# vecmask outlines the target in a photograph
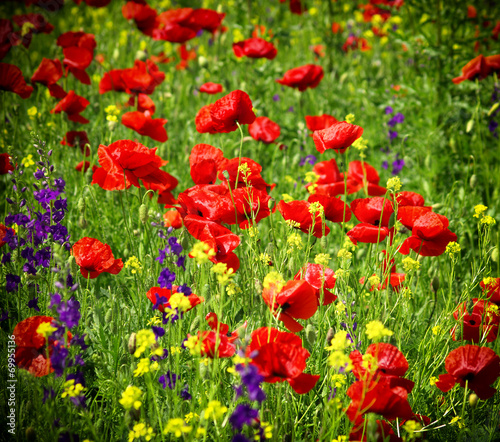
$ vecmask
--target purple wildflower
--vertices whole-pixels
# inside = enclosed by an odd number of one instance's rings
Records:
[[[303,166],[307,163],[311,165],[313,165],[316,163],[317,159],[318,158],[314,155],[308,155],[305,157],[301,158],[299,165],[302,166]]]
[[[173,390],[175,387],[178,377],[176,374],[169,371],[164,375],[160,376],[158,380],[164,389],[168,386],[169,389]]]
[[[40,312],[40,309],[38,305],[38,297],[35,297],[28,301],[27,307],[28,305],[28,308],[32,308],[37,311]]]
[[[21,281],[21,278],[17,275],[11,274],[7,274],[6,277],[6,291],[9,292],[13,292],[18,291],[18,287]]]
[[[387,124],[389,127],[393,127],[397,124],[403,123],[405,118],[403,114],[399,112],[398,112],[389,120]]]
[[[391,175],[398,175],[401,171],[403,168],[405,164],[404,159],[401,159],[397,158],[392,164],[393,168],[391,173],[393,174]]]
[[[157,326],[152,326],[152,329],[154,333],[156,341],[158,338],[164,336],[165,334],[165,330],[163,327]]]
[[[384,110],[385,114],[392,114],[393,112],[393,108],[391,106],[387,106]]]
[[[234,429],[241,430],[245,424],[246,425],[251,426],[253,422],[258,416],[258,410],[252,408],[247,404],[238,404],[236,408],[229,419],[229,421]]]
[[[280,101],[280,97],[279,94],[274,94],[276,95],[273,95],[272,99],[274,100],[272,101],[278,102],[276,101]]]
[[[62,299],[60,294],[56,293],[55,293],[51,295],[51,300],[49,305],[49,309],[52,309],[55,305],[59,305]]]
[[[59,320],[69,329],[70,329],[78,325],[81,315],[79,311],[80,303],[72,296],[67,302],[63,302],[58,306],[57,311],[59,315]]]
[[[165,268],[160,272],[160,276],[158,278],[158,283],[162,289],[163,288],[172,289],[172,284],[175,280],[176,275],[167,268]]]
[[[63,347],[63,345],[60,341],[55,344],[54,343],[52,355],[50,357],[50,361],[55,373],[55,376],[58,377],[62,376],[64,369],[66,365],[66,359],[69,353],[68,349]]]

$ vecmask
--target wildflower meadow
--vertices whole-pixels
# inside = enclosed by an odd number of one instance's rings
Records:
[[[0,2],[0,355],[0,440],[78,442],[121,441],[496,441],[500,440],[500,239],[498,225],[500,218],[500,3],[489,0],[114,0],[25,0]]]

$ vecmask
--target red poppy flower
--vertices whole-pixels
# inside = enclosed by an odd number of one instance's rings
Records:
[[[362,198],[354,200],[351,204],[351,209],[358,220],[362,223],[367,223],[376,226],[388,226],[390,218],[394,211],[392,202],[389,200],[382,197],[373,197],[371,198]]]
[[[176,69],[178,70],[182,70],[186,69],[189,65],[189,61],[192,60],[196,59],[196,51],[193,49],[187,50],[185,43],[177,48],[177,50],[181,59],[180,63],[176,65]]]
[[[22,29],[22,31],[14,34],[11,37],[19,40],[13,44],[17,45],[21,43],[28,49],[32,40],[32,35],[42,33],[48,34],[52,32],[54,28],[54,26],[48,22],[43,15],[34,13],[28,13],[28,14],[12,16],[12,20]],[[26,29],[26,33],[22,32]]]
[[[65,112],[68,116],[68,120],[84,124],[86,124],[90,121],[79,114],[83,112],[90,103],[88,100],[83,97],[78,95],[72,90],[61,100],[57,103],[55,107],[51,111],[51,113],[58,113]]]
[[[338,166],[334,158],[330,160],[316,163],[313,168],[313,172],[320,177],[315,183],[314,193],[325,195],[332,197],[344,194],[346,189],[346,184],[343,177],[343,174],[339,172]],[[347,181],[347,193],[349,194],[353,193],[350,181]]]
[[[444,252],[448,243],[458,240],[456,234],[452,232],[448,229],[449,222],[447,218],[432,212],[427,212],[415,220],[412,227],[412,235],[404,241],[399,250],[399,252],[405,255],[409,253],[410,249],[422,256],[439,256]]]
[[[261,116],[257,117],[253,123],[249,125],[248,129],[251,137],[257,141],[261,141],[267,144],[274,142],[280,135],[281,130],[279,125],[268,118],[268,117]]]
[[[379,186],[380,177],[376,169],[366,162],[356,160],[349,163],[348,174],[347,178],[348,184],[348,193],[354,193],[364,188],[369,196],[383,196],[386,192],[386,188]]]
[[[211,82],[207,82],[202,85],[199,90],[202,93],[212,94],[216,94],[222,92],[223,92],[223,86],[220,84]]]
[[[140,187],[139,178],[144,183],[159,185],[168,185],[173,177],[166,172],[159,169],[162,166],[166,164],[156,153],[157,148],[150,149],[138,142],[127,140],[120,140],[113,143],[108,146],[100,145],[98,149],[99,163],[102,167],[98,168],[94,174],[92,184],[97,184],[105,190],[122,190],[131,186]]]
[[[392,428],[388,422],[381,420],[376,420],[375,422],[377,426],[375,434],[376,439],[372,439],[377,442],[403,442],[402,438],[397,436]],[[367,421],[360,416],[358,416],[349,434],[349,441],[358,441],[367,442]],[[412,420],[417,420],[414,415]],[[402,421],[400,425],[404,425]]]
[[[133,19],[138,29],[145,35],[152,36],[152,34],[156,24],[157,11],[145,3],[143,3],[132,1],[128,1],[122,8],[122,14],[125,19],[129,20]]]
[[[226,324],[219,321],[216,313],[210,311],[205,318],[209,326],[213,331],[218,333],[227,337],[229,343],[233,343],[239,336],[239,330],[236,330],[232,332],[229,331],[229,326]],[[246,329],[247,325],[246,321],[240,329]]]
[[[497,305],[500,305],[500,278],[489,278],[490,281],[486,280],[481,281],[480,285],[484,294],[488,297],[489,301]]]
[[[233,44],[233,51],[236,57],[240,58],[245,56],[251,58],[266,58],[271,60],[275,58],[277,54],[277,50],[273,43],[258,37],[250,38]]]
[[[181,217],[178,211],[176,210],[169,210],[163,214],[163,219],[165,228],[166,227],[171,227],[174,229],[178,229],[182,227],[183,226],[183,222]]]
[[[364,413],[376,413],[381,415],[387,419],[394,419],[398,418],[405,419],[411,419],[413,415],[412,409],[407,400],[408,393],[406,389],[400,386],[391,386],[391,378],[385,377],[381,377],[377,379],[369,378],[369,381],[358,381],[353,383],[347,391],[347,395],[352,399],[346,413],[351,422],[356,422]]]
[[[231,188],[251,186],[259,190],[267,191],[267,189],[272,190],[275,186],[275,184],[267,184],[261,176],[262,166],[258,163],[249,158],[243,157],[241,159],[235,158],[226,161],[220,165],[219,169],[222,169],[218,177],[222,181],[228,182],[224,176],[223,171],[227,171],[229,177],[228,181]],[[246,164],[247,168],[247,173],[240,172],[239,167]]]
[[[367,51],[371,49],[371,47],[368,43],[368,42],[365,38],[361,38],[353,35],[350,35],[346,40],[342,48],[343,52],[347,52],[350,50],[360,49],[362,51]]]
[[[218,132],[212,119],[211,114],[211,110],[214,105],[213,103],[208,105],[203,106],[198,112],[195,119],[196,130],[200,133],[207,133],[214,134]]]
[[[31,78],[31,83],[40,83],[49,88],[51,96],[60,99],[64,98],[66,94],[62,87],[57,84],[63,74],[61,63],[58,59],[50,60],[52,59],[43,58],[39,66]]]
[[[337,34],[343,32],[343,30],[342,25],[336,22],[333,22],[331,27],[332,33]]]
[[[45,337],[37,333],[37,330],[40,325],[46,323],[52,323],[54,319],[48,316],[34,316],[25,319],[17,324],[12,333],[15,337],[16,348],[15,355],[15,362],[17,366],[30,372],[33,376],[40,377],[47,375],[53,371],[50,361],[49,355],[52,351],[52,347],[53,343],[49,341],[49,345],[47,349],[47,343]],[[68,337],[72,335],[68,331]]]
[[[308,319],[313,316],[318,307],[318,300],[315,291],[307,281],[303,280],[292,280],[287,282],[281,290],[273,283],[269,284],[269,287],[264,288],[262,295],[265,302],[270,309],[273,315],[278,316],[278,319],[283,322],[286,328],[293,332],[297,332],[303,329],[302,325],[295,320],[298,319]]]
[[[60,144],[72,147],[78,146],[83,154],[84,152],[86,157],[90,156],[90,147],[85,148],[85,146],[90,144],[86,131],[68,131],[63,138]]]
[[[11,233],[14,235],[16,234],[15,231],[15,230],[0,223],[0,248],[4,246],[7,243],[3,241],[3,240],[6,235],[7,231],[13,232]]]
[[[278,209],[285,220],[291,220],[298,224],[297,228],[303,232],[308,234],[310,231],[316,238],[321,238],[323,235],[323,228],[324,230],[324,236],[328,235],[330,231],[329,227],[323,224],[321,217],[317,211],[314,215],[314,221],[313,218],[313,214],[309,212],[310,203],[306,201],[292,201],[288,204],[282,199],[278,204]]]
[[[180,210],[181,216],[192,215],[198,215],[206,219],[220,224],[222,223],[235,224],[235,211],[229,191],[227,187],[223,185],[197,185],[179,194],[178,201],[181,206]]]
[[[25,80],[20,69],[16,66],[11,64],[5,63],[0,63],[0,90],[12,92],[18,95],[23,99],[26,99],[30,97],[33,91],[33,87],[26,84]]]
[[[228,229],[215,222],[209,221],[197,215],[186,215],[183,219],[185,227],[193,237],[208,244],[210,248],[216,252],[216,255],[209,259],[215,263],[226,263],[228,267],[233,269],[233,271],[237,271],[240,265],[238,257],[234,254],[233,250],[240,244],[240,240],[239,236],[234,234]]]
[[[10,162],[11,156],[7,153],[0,153],[0,175],[4,175],[8,173],[10,171],[14,170],[14,168],[11,164]]]
[[[297,89],[302,92],[308,88],[315,88],[318,86],[324,75],[323,69],[320,65],[309,64],[303,66],[291,69],[285,73],[282,79],[275,80],[280,84]]]
[[[63,52],[64,56],[63,63],[67,71],[69,70],[78,80],[84,84],[91,85],[90,78],[85,70],[90,64],[92,62],[96,45],[94,34],[88,34],[82,31],[75,32],[71,31],[63,34],[57,39],[57,45],[63,48]]]
[[[443,374],[439,376],[439,381],[435,384],[441,391],[446,392],[452,389],[455,384],[459,383],[461,387],[465,388],[466,382],[469,389],[475,392],[480,399],[486,400],[492,397],[497,390],[491,386],[500,375],[500,358],[492,349],[473,345],[465,345],[450,352],[445,361],[445,368],[448,374]]]
[[[481,54],[467,63],[462,69],[462,75],[452,79],[453,83],[458,84],[466,80],[473,81],[476,79],[482,80],[495,72],[500,73],[500,54],[485,57]]]
[[[422,216],[426,213],[432,211],[432,208],[427,206],[415,206],[410,205],[406,206],[402,206],[398,208],[397,217],[398,221],[402,223],[406,228],[411,230],[415,222],[418,218]]]
[[[144,113],[144,112],[148,111],[151,116],[155,113],[156,107],[154,102],[151,97],[140,92],[137,96],[137,111]],[[126,104],[130,106],[135,106],[135,101],[136,96],[132,95]]]
[[[309,358],[310,354],[302,345],[301,339],[293,333],[283,332],[271,327],[263,327],[256,330],[252,333],[251,341],[246,350],[246,355],[252,358],[252,364],[258,368],[259,372],[264,378],[264,382],[274,383],[287,381],[297,394],[304,394],[309,392],[316,384],[320,377],[319,375],[312,375],[303,373],[306,367],[306,360]]]
[[[496,314],[494,308],[496,307],[493,303],[475,298],[472,301],[472,313],[469,313],[468,303],[464,302],[458,305],[453,314],[453,318],[461,323],[453,327],[451,332],[454,340],[459,340],[459,339],[471,341],[475,343],[479,343],[484,339],[488,342],[492,342],[496,340],[498,334],[498,330],[500,322],[500,316]]]
[[[386,239],[390,232],[388,228],[383,226],[375,226],[371,224],[367,223],[360,223],[347,232],[347,235],[355,246],[358,242],[365,243],[377,244],[382,242]]]
[[[213,33],[219,28],[221,27],[222,21],[225,17],[226,13],[218,13],[217,11],[205,8],[200,8],[196,9],[193,9],[183,24],[192,28],[197,32],[202,29],[207,31]]]
[[[425,200],[423,196],[417,193],[408,191],[404,191],[396,193],[396,200],[398,204],[398,208],[406,206],[411,206],[424,207]]]
[[[335,223],[339,223],[346,222],[350,221],[351,217],[351,210],[348,205],[339,198],[330,197],[325,195],[318,194],[314,194],[309,196],[308,201],[310,203],[318,202],[323,206],[325,219]]]
[[[146,295],[149,300],[154,304],[152,305],[157,305],[159,311],[163,313],[167,308],[170,309],[171,307],[169,301],[171,296],[179,292],[178,291],[179,286],[173,284],[172,289],[163,288],[159,287],[153,287],[149,289]],[[192,294],[185,297],[189,300],[191,307],[186,310],[186,312],[190,310],[200,303],[204,302],[205,299],[195,294]],[[161,298],[165,298],[166,300],[162,302]]]
[[[123,267],[122,259],[115,259],[109,245],[101,243],[99,240],[93,238],[85,237],[75,243],[72,249],[72,253],[75,257],[75,261],[80,268],[80,271],[84,278],[89,279],[94,279],[102,273],[118,274]]]
[[[234,206],[237,216],[237,221],[240,228],[247,229],[266,217],[270,216],[271,212],[269,205],[271,198],[266,191],[253,187],[242,187],[236,189],[232,192],[234,202]]]
[[[358,380],[362,380],[366,382],[370,380],[378,380],[381,378],[385,378],[391,388],[398,386],[403,388],[410,394],[414,386],[414,382],[410,380],[402,378],[409,368],[408,362],[402,352],[396,347],[387,343],[376,343],[368,346],[365,354],[373,357],[365,360],[362,354],[357,350],[353,351],[349,356],[353,365],[353,373]]]
[[[220,133],[227,133],[237,130],[237,121],[240,125],[253,123],[256,117],[252,109],[252,103],[247,93],[240,90],[235,90],[215,102],[210,109],[210,116],[216,131]]]
[[[380,16],[382,22],[386,22],[391,16],[391,12],[389,10],[380,8],[372,4],[369,3],[365,5],[360,5],[360,7],[363,11],[363,19],[365,23],[371,22],[376,15]]]
[[[305,116],[306,125],[309,130],[313,131],[325,129],[329,127],[338,122],[336,118],[328,114],[324,114],[320,116]]]
[[[178,203],[171,191],[178,185],[178,180],[171,175],[167,173],[166,182],[160,183],[152,183],[145,181],[142,181],[146,189],[150,189],[158,194],[157,203],[167,205],[169,206]],[[153,198],[153,194],[149,194],[150,198]]]
[[[218,172],[221,165],[225,160],[222,150],[207,144],[196,144],[193,148],[189,157],[190,171],[191,176],[195,184],[214,184],[217,179]]]
[[[150,59],[151,61],[157,64],[163,64],[168,63],[174,60],[174,58],[173,57],[169,57],[162,51],[156,55],[151,54]]]
[[[149,111],[143,112],[136,111],[134,112],[128,112],[123,115],[121,121],[123,125],[135,131],[141,135],[147,136],[159,142],[166,142],[168,138],[167,132],[164,126],[167,122],[167,120],[162,118],[152,119]]]
[[[318,264],[307,263],[304,267],[300,269],[294,277],[294,280],[306,280],[314,290],[317,299],[318,305],[326,305],[330,304],[337,300],[337,296],[330,291],[334,289],[336,281],[335,275],[333,270],[326,267],[326,266]],[[323,296],[323,302],[321,303],[321,299]]]
[[[351,146],[363,133],[363,128],[343,121],[334,124],[325,129],[314,131],[313,138],[317,151],[323,153],[328,149],[333,149],[338,153],[344,153],[350,145]]]

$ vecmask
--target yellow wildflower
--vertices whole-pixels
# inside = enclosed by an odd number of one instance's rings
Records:
[[[171,418],[168,422],[163,432],[165,435],[172,434],[179,439],[183,434],[192,432],[192,427],[186,425],[184,420],[181,418]]]
[[[352,253],[345,249],[346,248],[342,248],[338,251],[337,256],[339,258],[348,260],[352,258]]]
[[[331,351],[335,350],[338,351],[342,351],[346,349],[350,344],[350,342],[347,338],[347,332],[345,331],[338,331],[334,336],[331,341],[331,345],[328,347],[326,347],[326,350]]]
[[[282,199],[287,203],[288,203],[294,200],[294,198],[288,194],[282,194]]]
[[[81,396],[82,392],[84,392],[86,389],[83,385],[79,383],[75,384],[75,380],[74,379],[70,379],[64,383],[64,390],[61,396],[63,398],[67,396],[72,397],[76,397]]]
[[[199,415],[195,413],[191,412],[187,414],[186,413],[184,420],[188,425],[191,420],[199,418]]]
[[[369,322],[366,326],[366,334],[368,339],[377,341],[381,339],[386,336],[392,336],[393,332],[386,328],[381,321],[375,320]]]
[[[319,253],[321,254],[316,255],[314,259],[314,263],[322,265],[327,266],[331,258],[329,254]]]
[[[204,418],[207,419],[212,419],[216,420],[223,416],[227,411],[229,409],[225,406],[222,406],[220,402],[216,400],[212,400],[214,401],[210,401],[207,407],[204,411]]]
[[[289,227],[294,228],[299,228],[301,224],[293,220],[289,219],[290,220],[285,220],[286,223]]]
[[[190,255],[195,259],[198,264],[204,264],[210,262],[209,258],[215,256],[216,254],[215,250],[209,247],[209,245],[200,241],[194,244],[192,251],[191,249]]]
[[[140,359],[136,369],[134,371],[134,377],[142,376],[144,374],[150,372],[150,360],[147,356],[146,358],[142,358]]]
[[[27,168],[35,164],[35,163],[33,159],[33,155],[31,153],[21,160],[21,164],[25,167]]]
[[[142,403],[140,399],[141,399],[143,394],[141,389],[137,387],[133,386],[128,386],[124,392],[123,391],[122,396],[119,401],[122,406],[127,410],[129,410],[133,408],[137,410],[141,407]]]
[[[271,284],[275,285],[278,292],[282,289],[285,284],[284,280],[281,274],[275,271],[270,271],[265,277],[263,281],[263,287],[265,288],[269,288]]]
[[[406,272],[417,270],[420,268],[420,263],[416,260],[413,259],[409,257],[407,257],[402,260],[403,267]]]
[[[50,322],[42,322],[38,327],[36,331],[37,333],[41,335],[46,339],[55,331],[57,330],[56,328],[52,326]]]
[[[332,374],[331,378],[332,382],[333,385],[337,388],[341,387],[346,384],[346,376],[341,374]]]
[[[131,273],[134,274],[138,272],[140,275],[142,272],[142,267],[140,262],[136,256],[132,256],[124,263],[125,268],[131,268]]]
[[[355,119],[355,118],[354,114],[350,113],[347,116],[346,114],[345,120],[346,122],[351,124],[354,123]]]
[[[36,106],[31,106],[27,111],[28,116],[33,120],[37,116],[38,112]]]
[[[399,177],[395,176],[397,177],[393,177],[388,180],[386,186],[388,190],[394,190],[392,191],[397,192],[401,189],[402,185],[400,180]]]
[[[298,249],[296,250],[301,250],[303,247],[302,239],[298,233],[292,233],[288,236],[287,241],[287,243],[290,249],[290,251],[294,248]]]
[[[473,216],[477,218],[479,218],[483,216],[485,211],[489,208],[488,207],[484,205],[480,204],[474,207],[474,210],[475,212]]]
[[[370,284],[370,288],[372,289],[377,288],[380,284],[381,280],[380,279],[377,275],[372,275],[372,276],[368,278],[368,283]]]
[[[136,350],[134,355],[137,359],[145,350],[156,342],[155,336],[153,331],[149,329],[143,329],[138,332],[136,336]]]
[[[198,336],[189,336],[185,342],[184,341],[184,346],[189,349],[191,355],[195,356],[199,356],[201,355],[202,347],[202,342],[199,338]]]
[[[440,334],[442,332],[442,328],[439,326],[434,326],[432,329],[433,334],[436,335]]]
[[[488,215],[485,215],[481,220],[481,224],[488,225],[486,226],[491,226],[496,224],[496,220],[492,217]]]
[[[218,282],[222,285],[226,285],[230,282],[232,277],[234,277],[234,271],[232,268],[228,268],[226,263],[217,263],[212,267],[211,271],[215,273],[216,273]]]
[[[429,379],[429,382],[431,386],[434,386],[439,379],[437,377],[433,376],[432,375]]]
[[[456,254],[461,251],[461,246],[456,242],[451,241],[446,247],[445,252],[449,254],[449,256],[453,258],[454,256],[454,254]]]
[[[353,142],[352,147],[362,152],[363,151],[367,149],[368,145],[368,140],[367,140],[362,137],[359,138]]]

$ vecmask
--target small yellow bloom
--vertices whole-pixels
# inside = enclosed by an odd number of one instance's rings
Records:
[[[191,308],[191,304],[187,296],[186,296],[182,293],[175,293],[170,297],[169,302],[172,308],[172,309],[176,309],[180,312],[185,312]]]
[[[301,250],[303,247],[302,239],[298,233],[291,233],[288,237],[287,239],[287,243],[290,249],[296,248],[297,250]]]
[[[259,231],[257,227],[253,226],[252,226],[248,228],[247,231],[250,237],[253,238],[257,236],[258,236]]]
[[[234,277],[234,271],[232,268],[228,268],[226,263],[217,263],[212,267],[211,271],[215,273],[216,273],[218,282],[222,285],[226,285],[230,282],[232,277]]]
[[[348,442],[348,440],[349,440],[347,436],[343,435],[339,435],[337,439],[333,439],[332,442]]]
[[[190,255],[195,259],[198,264],[204,264],[210,262],[209,258],[215,256],[216,254],[215,250],[213,249],[206,243],[200,241],[195,243],[192,250],[191,249]]]
[[[187,425],[188,424],[191,420],[199,418],[199,415],[195,413],[191,412],[187,414],[186,414],[184,419]]]
[[[266,253],[260,253],[258,260],[263,264],[266,265],[271,265],[272,261],[271,262],[271,257]]]
[[[180,354],[182,349],[180,348],[182,347],[176,346],[171,346],[170,349],[171,354]]]
[[[81,396],[82,392],[84,392],[86,389],[83,385],[79,383],[75,384],[75,380],[74,379],[70,379],[64,383],[64,390],[61,396],[63,398],[67,396],[72,397],[76,397]]]
[[[332,374],[331,378],[332,382],[333,385],[337,388],[339,388],[346,384],[346,376],[342,374]]]
[[[337,254],[337,257],[341,259],[350,260],[352,257],[352,253],[347,250],[344,248],[343,248],[339,250]]]
[[[305,174],[305,182],[310,183],[315,183],[319,180],[320,176],[321,175],[319,175],[313,171],[310,171]]]
[[[140,359],[136,369],[134,371],[134,377],[142,376],[146,373],[150,372],[150,361],[149,357],[145,357],[147,358],[142,358]]]
[[[138,332],[136,336],[136,350],[134,354],[136,358],[140,357],[143,352],[149,347],[155,343],[156,341],[154,333],[151,329],[143,329]]]
[[[127,410],[129,410],[133,408],[137,410],[141,407],[142,403],[140,399],[141,399],[143,394],[142,390],[137,387],[133,386],[128,386],[124,392],[122,393],[122,397],[119,401],[122,406]]]
[[[173,434],[176,438],[180,438],[183,434],[192,432],[192,427],[186,425],[184,420],[181,418],[171,418],[168,422],[163,432],[164,435]]]
[[[226,287],[226,292],[228,296],[232,296],[236,294],[241,293],[241,289],[233,282],[230,282]]]
[[[437,335],[441,334],[442,330],[443,329],[439,326],[434,326],[432,329],[432,331],[434,335]]]
[[[327,361],[330,366],[336,369],[342,368],[347,372],[352,371],[353,366],[351,361],[349,357],[341,351],[333,351],[328,357]]]
[[[21,164],[25,167],[27,168],[35,164],[35,163],[33,159],[33,155],[31,153],[21,160]]]
[[[485,211],[489,208],[488,207],[484,205],[480,204],[474,207],[474,210],[475,212],[473,216],[477,218],[479,218],[483,216]]]
[[[321,265],[328,266],[328,264],[331,258],[329,254],[319,253],[321,254],[316,255],[314,259],[314,262]]]
[[[461,417],[460,416],[456,416],[450,421],[450,425],[455,425],[456,423],[460,429],[464,427],[465,427],[465,425],[461,419]]]
[[[359,138],[353,142],[352,147],[362,152],[363,151],[367,149],[368,145],[368,140],[367,140],[362,137]]]
[[[36,331],[37,333],[41,335],[46,339],[55,331],[57,330],[56,328],[52,326],[50,322],[42,322],[38,327]]]
[[[278,292],[282,289],[285,284],[284,280],[281,274],[275,271],[270,271],[265,277],[263,281],[263,286],[264,288],[268,288],[272,285],[271,284],[275,285]]]
[[[401,189],[402,185],[400,180],[399,177],[396,176],[389,179],[386,186],[388,190],[394,190],[392,191],[397,192]]]
[[[311,214],[318,216],[323,217],[324,213],[324,207],[318,202],[314,202],[310,204],[309,209],[308,209]]]
[[[407,257],[402,260],[403,267],[406,272],[410,272],[416,270],[418,270],[420,267],[420,263],[416,260],[413,259],[409,257]]]
[[[369,322],[366,326],[366,334],[368,339],[377,341],[381,339],[386,336],[392,336],[393,332],[386,328],[381,321],[375,320]]]
[[[132,256],[124,263],[125,268],[131,268],[131,273],[133,274],[137,273],[141,274],[142,272],[142,267],[140,262],[136,256]]]
[[[216,400],[212,400],[214,401],[210,401],[207,407],[204,411],[204,418],[208,420],[208,419],[212,419],[216,420],[223,416],[226,413],[228,409],[226,406],[222,406],[220,402]]]
[[[380,278],[376,275],[372,275],[372,276],[368,278],[368,283],[370,284],[370,288],[375,289],[373,288],[377,288],[380,284]]]
[[[195,356],[199,356],[201,355],[202,347],[202,342],[199,338],[198,336],[191,336],[187,338],[188,339],[184,342],[184,346],[189,349],[191,355]]]
[[[496,220],[492,217],[488,215],[485,215],[481,220],[481,224],[488,225],[486,226],[491,226],[496,224]]]
[[[429,378],[429,382],[431,386],[434,386],[439,379],[437,377],[433,376]]]
[[[349,278],[350,272],[347,270],[340,268],[335,271],[335,275],[336,279],[342,279],[346,280]]]
[[[299,228],[301,224],[293,220],[289,219],[290,220],[285,220],[286,224],[291,228]]]
[[[335,306],[335,309],[338,314],[343,314],[346,310],[346,306],[340,301],[338,301]]]
[[[413,420],[407,420],[403,426],[403,429],[409,433],[412,434],[420,430],[421,430],[422,426],[421,424]]]
[[[30,119],[34,120],[38,113],[37,108],[36,106],[33,106],[27,110],[27,113],[30,118]]]
[[[288,203],[294,200],[294,198],[288,194],[283,194],[281,195],[283,200],[284,201],[286,202],[284,203]]]
[[[342,351],[346,349],[350,344],[350,342],[347,338],[347,332],[345,331],[338,331],[334,336],[331,341],[331,345],[328,347],[326,347],[326,350],[331,351]]]
[[[162,319],[161,318],[157,316],[154,316],[148,320],[147,325],[150,326],[154,325],[155,326],[161,325],[162,321]]]
[[[354,123],[355,119],[355,118],[354,114],[350,113],[351,114],[346,115],[345,120],[346,122],[351,124]]]

